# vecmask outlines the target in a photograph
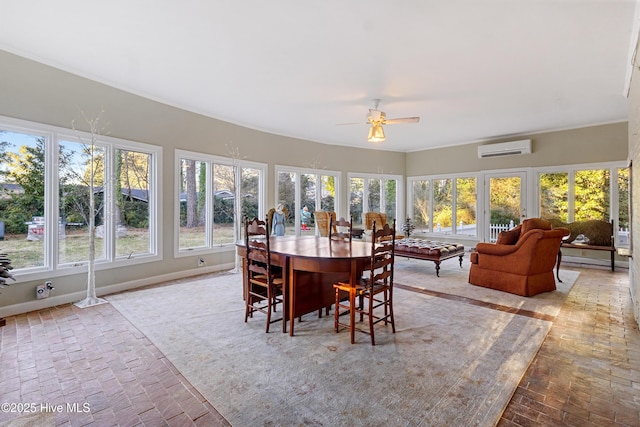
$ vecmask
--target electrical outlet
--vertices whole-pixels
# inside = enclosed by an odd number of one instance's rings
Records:
[[[52,291],[55,289],[52,285],[52,281],[48,281],[43,284],[37,286],[36,289],[36,295],[38,299],[41,299],[49,297],[50,291]]]
[[[197,262],[198,267],[201,267],[205,265],[205,261],[204,258],[199,258],[198,263]]]

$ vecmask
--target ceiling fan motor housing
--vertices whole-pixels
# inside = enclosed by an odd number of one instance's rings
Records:
[[[377,123],[384,122],[386,116],[384,112],[376,110],[370,110],[370,113],[368,117],[370,123]]]

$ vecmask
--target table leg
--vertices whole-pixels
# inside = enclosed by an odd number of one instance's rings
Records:
[[[282,268],[283,277],[282,296],[282,332],[285,333],[287,332],[287,322],[289,314],[289,292],[288,288],[289,284],[289,258],[285,256]]]
[[[559,283],[562,283],[562,281],[559,276],[559,270],[562,258],[562,253],[560,248],[558,251],[556,269],[556,277]]]
[[[289,335],[292,336],[294,335],[295,311],[295,279],[296,275],[294,274],[293,267],[293,263],[288,262],[288,285],[289,289],[288,296],[289,321],[290,321]]]
[[[615,270],[615,252],[613,251],[611,251],[611,271],[614,272]]]

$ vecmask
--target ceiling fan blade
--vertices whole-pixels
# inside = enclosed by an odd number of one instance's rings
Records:
[[[417,123],[420,121],[420,117],[405,117],[403,118],[386,119],[384,123],[385,124],[392,124],[413,123]]]
[[[365,122],[350,122],[348,123],[339,123],[335,125],[337,126],[354,125],[368,124]]]

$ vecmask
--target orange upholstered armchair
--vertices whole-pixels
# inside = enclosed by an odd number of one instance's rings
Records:
[[[539,218],[531,218],[523,221],[521,225],[509,231],[500,233],[496,243],[478,243],[470,256],[471,264],[469,276],[469,283],[476,285],[512,293],[523,296],[531,296],[556,289],[553,271],[562,239],[569,234],[569,230],[565,228],[559,228],[553,229],[550,222]]]

